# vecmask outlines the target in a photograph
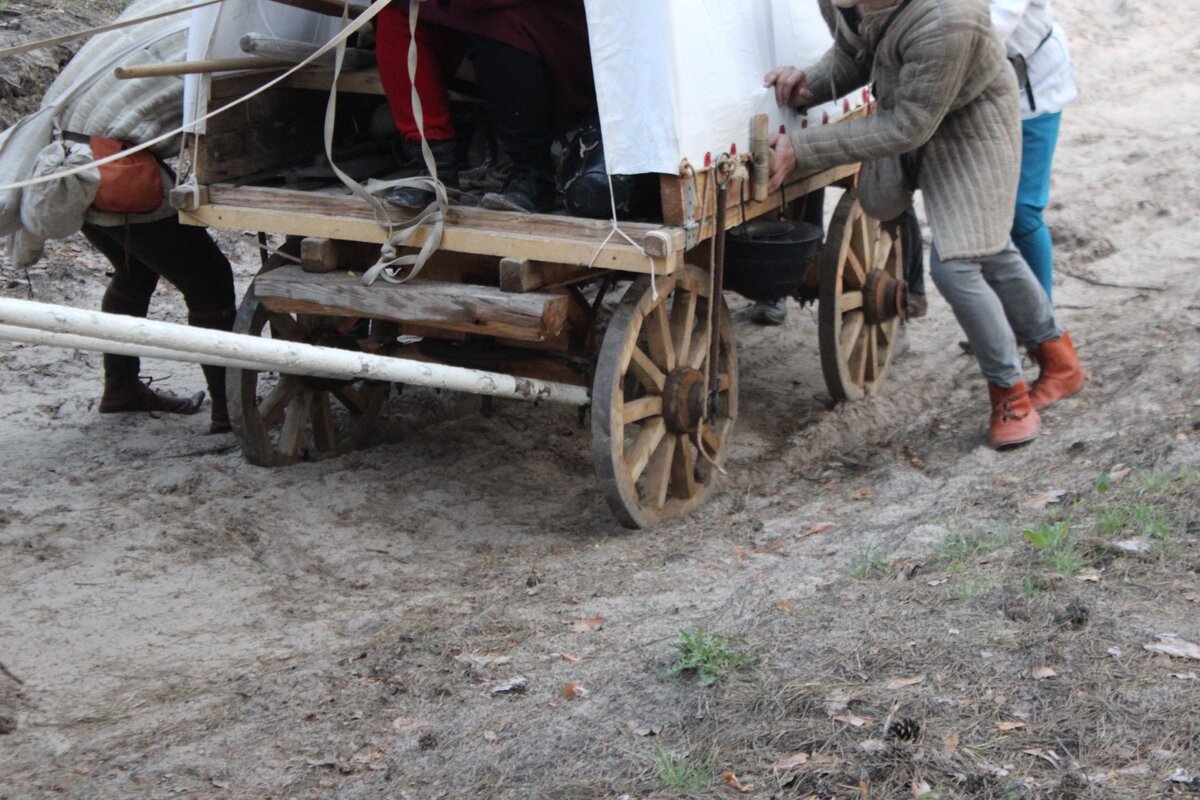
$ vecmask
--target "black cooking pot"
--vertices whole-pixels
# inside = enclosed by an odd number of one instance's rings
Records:
[[[770,301],[793,295],[803,283],[808,264],[823,238],[823,229],[815,224],[786,220],[755,220],[728,230],[726,237],[725,250],[724,287],[754,301]]]

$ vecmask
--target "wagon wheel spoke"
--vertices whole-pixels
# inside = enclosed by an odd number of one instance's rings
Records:
[[[652,416],[661,416],[663,408],[661,395],[650,395],[625,402],[623,408],[623,423],[628,424],[635,423]]]
[[[700,370],[709,355],[710,345],[710,339],[707,328],[696,330],[693,335],[691,344],[689,348],[689,359],[687,364],[690,368]]]
[[[670,472],[671,478],[671,489],[674,496],[686,499],[693,497],[696,491],[695,470],[696,462],[693,447],[690,441],[684,436],[677,436],[674,445],[674,456],[672,460]]]
[[[358,389],[351,385],[339,385],[332,388],[332,393],[347,410],[355,416],[360,416],[365,413],[369,405],[368,401]]]
[[[666,504],[668,491],[671,485],[670,479],[675,448],[675,442],[679,437],[675,434],[667,433],[656,447],[647,467],[647,479],[645,483],[644,498],[653,508],[660,509]]]
[[[863,307],[863,291],[845,291],[839,302],[839,311],[843,314]]]
[[[853,312],[845,316],[842,321],[841,339],[843,356],[849,360],[859,342],[865,323],[865,318],[862,312]]]
[[[866,327],[864,339],[866,347],[866,353],[864,377],[864,382],[872,382],[877,378],[879,365],[878,360],[879,355],[878,350],[878,326],[870,325]]]
[[[287,455],[294,457],[299,456],[304,443],[304,437],[310,415],[312,393],[308,391],[302,391],[288,404],[282,430],[280,434],[279,449]]]
[[[843,278],[843,292],[846,283],[852,283],[845,278],[853,278],[854,287],[860,289],[865,285],[867,270],[862,261],[852,242],[846,253],[846,266],[849,268]]]
[[[672,339],[669,319],[665,307],[665,302],[660,302],[651,312],[647,321],[647,336],[650,355],[654,363],[668,373],[676,367],[675,350]]]
[[[270,427],[280,420],[288,406],[302,389],[302,381],[294,376],[284,375],[258,407],[258,412],[266,426]]]
[[[672,307],[670,327],[672,335],[672,343],[679,363],[687,363],[688,355],[696,319],[697,296],[695,291],[688,290],[678,292]]]
[[[636,483],[645,469],[654,451],[667,432],[665,422],[659,417],[641,427],[631,446],[626,454],[625,459],[632,481]]]
[[[337,448],[337,435],[334,416],[329,392],[317,392],[312,403],[311,416],[314,439],[317,449],[323,453],[333,453]]]
[[[702,426],[700,438],[708,455],[714,457],[720,453],[721,443],[717,431],[712,427],[706,424]]]
[[[635,345],[631,357],[629,368],[635,378],[648,390],[661,393],[665,387],[666,376],[645,352]]]

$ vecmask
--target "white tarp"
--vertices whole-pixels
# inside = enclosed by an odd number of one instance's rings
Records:
[[[817,60],[833,41],[815,0],[585,0],[607,167],[612,174],[651,172],[676,173],[683,158],[699,169],[707,152],[717,156],[736,142],[739,153],[749,153],[750,118],[759,113],[770,114],[772,130],[799,123],[795,113],[777,108],[772,90],[762,88],[762,75],[777,65],[805,66]],[[809,117],[819,124],[825,109],[834,117],[838,106],[810,110]]]
[[[227,0],[221,3],[192,11],[187,56],[188,61],[222,58],[245,57],[240,47],[241,36],[253,32],[275,38],[323,44],[340,30],[341,21],[337,18],[310,12],[267,0]],[[184,119],[189,124],[203,115],[208,104],[210,75],[190,75],[185,78]],[[201,123],[195,132],[203,132],[205,126]]]
[[[762,76],[772,67],[788,64],[802,67],[816,60],[832,42],[816,0],[585,0],[600,115],[608,170],[614,174],[650,172],[676,173],[683,158],[701,168],[706,152],[718,156],[735,143],[740,153],[748,153],[750,119],[761,112],[771,115],[771,129],[800,123],[794,113],[775,106],[773,91],[762,87]],[[248,31],[321,45],[336,33],[341,21],[266,0],[229,0],[193,12],[187,59],[192,60],[240,56],[239,38]],[[185,93],[185,121],[200,118],[208,100],[208,76],[187,76]],[[840,107],[832,105],[808,113],[818,124],[825,110],[834,118]]]

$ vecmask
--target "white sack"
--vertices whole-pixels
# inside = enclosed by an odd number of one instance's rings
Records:
[[[21,119],[17,124],[0,134],[0,185],[27,180],[30,176],[38,153],[53,136],[53,109],[45,109]],[[6,236],[15,232],[21,225],[20,211],[22,188],[0,191],[0,236]]]
[[[3,249],[8,255],[15,269],[23,269],[37,263],[44,254],[44,241],[35,237],[23,228],[19,228],[16,232],[3,239]]]
[[[706,152],[718,157],[735,143],[739,153],[748,153],[751,117],[766,112],[771,118],[771,130],[800,123],[794,111],[776,107],[773,90],[762,87],[763,74],[779,65],[807,66],[819,59],[833,41],[815,0],[585,0],[607,168],[612,175],[649,172],[676,173],[683,158],[701,169]],[[838,105],[810,110],[809,118],[819,124],[824,110],[836,115]]]
[[[99,167],[92,167],[79,173],[54,181],[24,188],[21,203],[21,224],[32,236],[44,240],[64,238],[80,230],[86,213],[98,190],[100,176]],[[83,143],[54,141],[36,155],[34,169],[30,177],[36,177],[72,169],[89,163],[94,159],[91,147]]]

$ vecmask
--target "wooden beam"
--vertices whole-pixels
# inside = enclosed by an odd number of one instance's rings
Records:
[[[449,210],[443,232],[442,250],[643,273],[651,271],[644,252],[615,236],[597,253],[612,228],[609,221],[543,214],[527,215],[477,208],[454,207]],[[373,208],[351,194],[331,194],[259,187],[233,187],[226,184],[209,184],[209,204],[181,213],[181,222],[235,230],[261,230],[276,233],[381,243],[386,240],[386,231],[375,222]],[[672,239],[672,253],[654,260],[655,274],[671,274],[683,264],[683,230],[668,230],[657,224],[628,222],[621,227],[636,241],[652,231],[665,231]],[[420,229],[408,243],[418,247],[427,239],[428,229]],[[395,221],[403,220],[406,216],[397,209],[391,212]]]
[[[309,313],[327,316],[358,316],[404,323],[428,324],[447,329],[514,340],[539,342],[559,337],[566,323],[569,301],[566,295],[542,293],[508,294],[491,287],[448,283],[416,279],[404,284],[392,284],[381,281],[365,287],[358,278],[342,273],[307,273],[292,264],[258,276],[254,281],[255,293],[267,308],[292,313]]]
[[[275,2],[328,16],[341,17],[343,13],[344,4],[338,0],[272,0]],[[349,18],[354,19],[367,9],[366,7],[358,4],[350,4],[349,13]]]
[[[504,258],[499,261],[499,287],[503,292],[522,293],[533,291],[544,287],[572,282],[587,277],[599,277],[597,271],[576,265],[552,263],[510,258]]]
[[[318,237],[305,237],[301,243],[301,263],[303,271],[311,273],[322,273],[337,270],[363,270],[370,267],[377,260],[379,252],[378,247],[370,243],[341,240]]]

